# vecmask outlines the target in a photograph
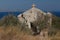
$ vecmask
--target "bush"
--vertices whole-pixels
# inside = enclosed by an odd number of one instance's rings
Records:
[[[60,17],[53,16],[52,25],[54,28],[59,29],[60,29]]]
[[[8,15],[3,17],[0,21],[0,25],[3,26],[15,26],[19,24],[19,22],[16,16],[12,15],[13,14],[8,14]]]

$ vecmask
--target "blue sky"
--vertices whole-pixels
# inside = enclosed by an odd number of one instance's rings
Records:
[[[24,11],[30,8],[31,8],[31,6],[33,3],[37,5],[35,6],[42,10],[47,11],[60,11],[60,0],[0,0],[0,11]]]

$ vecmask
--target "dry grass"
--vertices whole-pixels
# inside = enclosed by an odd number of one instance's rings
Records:
[[[22,31],[20,31],[18,27],[10,27],[4,28],[6,27],[0,27],[0,40],[38,40],[40,38],[38,36],[34,36],[30,35],[27,34]]]
[[[57,30],[57,34],[54,36],[50,37],[51,40],[60,40],[60,30]]]
[[[7,28],[3,27],[0,27],[0,40],[40,40],[40,35],[35,36],[29,35],[26,33],[22,31],[21,32],[19,27],[5,27]],[[60,38],[56,37],[52,37],[51,40],[60,40]],[[56,34],[56,36],[57,36],[57,35]]]

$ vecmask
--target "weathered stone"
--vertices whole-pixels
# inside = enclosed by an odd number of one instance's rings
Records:
[[[51,28],[52,22],[52,14],[50,12],[46,13],[39,9],[34,6],[36,5],[33,4],[31,9],[30,9],[23,13],[19,15],[18,16],[19,21],[22,23],[24,23],[25,22],[28,26],[29,29],[33,29],[31,30],[33,31],[38,30],[39,33],[39,31],[37,27],[39,25],[35,26],[32,26],[32,24],[30,24],[38,20],[43,21],[41,20],[46,20],[46,26],[44,27],[49,27],[50,26]],[[44,33],[44,35],[47,35],[47,33],[48,31],[45,32],[43,30],[43,33],[40,35],[43,35],[43,34]],[[47,18],[44,17],[47,16]],[[34,29],[35,27],[35,30]]]

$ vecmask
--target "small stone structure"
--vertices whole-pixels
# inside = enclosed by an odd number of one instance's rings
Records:
[[[19,21],[23,23],[24,22],[25,22],[29,25],[30,25],[30,22],[34,22],[35,21],[39,18],[44,19],[44,15],[43,17],[42,14],[45,15],[47,14],[34,6],[36,5],[34,4],[33,4],[31,9],[30,9],[23,13],[19,15],[18,16]],[[30,26],[28,26],[29,27],[30,29]]]
[[[45,20],[45,16],[48,16],[48,18],[46,24],[47,24],[47,28],[49,29],[49,26],[51,27],[52,24],[52,14],[50,12],[46,13],[41,10],[35,7],[35,4],[32,5],[32,8],[23,13],[22,14],[18,15],[18,18],[21,23],[24,23],[25,22],[28,26],[29,29],[32,29],[33,28],[34,29],[34,27],[30,24],[38,20],[39,18],[40,20]],[[42,35],[45,36],[44,38],[47,36],[48,37],[47,35],[48,35],[48,30],[45,31],[41,31],[41,33],[40,33],[41,37],[42,37]],[[43,38],[41,38],[41,40],[43,39]],[[36,26],[37,29],[37,26]],[[44,29],[43,29],[44,30]],[[46,35],[46,36],[45,35]]]

